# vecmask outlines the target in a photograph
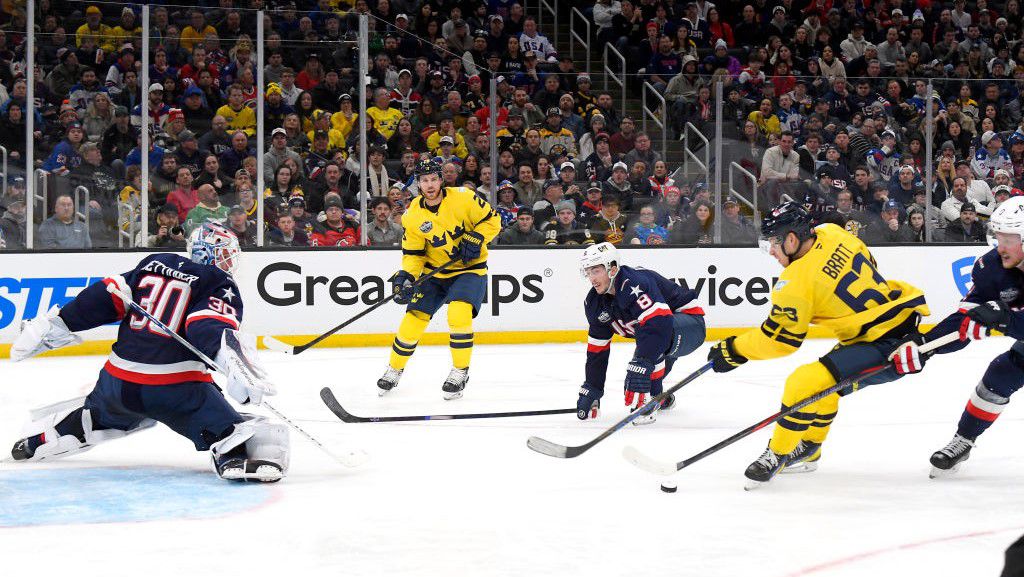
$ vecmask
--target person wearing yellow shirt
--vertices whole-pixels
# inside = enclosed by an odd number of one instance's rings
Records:
[[[395,303],[409,305],[395,337],[388,368],[377,384],[382,396],[397,386],[402,373],[434,314],[444,305],[448,304],[449,343],[453,366],[441,390],[445,400],[460,399],[466,386],[474,338],[472,320],[478,313],[486,293],[488,246],[501,229],[500,217],[487,202],[467,187],[445,187],[442,180],[443,164],[437,159],[421,160],[414,173],[420,195],[412,201],[402,218],[403,229],[401,268],[391,279]],[[424,274],[435,271],[435,277],[417,282]]]
[[[427,146],[430,151],[437,156],[443,156],[441,149],[441,139],[446,136],[452,139],[453,146],[451,153],[463,160],[469,153],[464,138],[455,130],[454,123],[450,115],[444,115],[439,122],[438,130],[437,130],[427,138]]]
[[[358,119],[358,113],[353,110],[352,97],[349,93],[343,93],[339,98],[339,102],[340,110],[331,116],[331,126],[340,131],[345,139],[348,139]]]
[[[757,127],[760,133],[766,137],[771,134],[780,135],[782,131],[779,117],[773,113],[772,99],[766,98],[760,102],[759,109],[751,112],[748,116],[748,120],[752,121]]]
[[[85,39],[91,38],[94,44],[106,52],[111,53],[115,51],[114,36],[111,27],[102,23],[102,14],[99,8],[94,5],[90,5],[86,10],[86,22],[79,27],[76,32],[76,47],[81,47]]]
[[[180,46],[190,52],[195,44],[202,43],[207,34],[216,34],[217,32],[215,28],[206,23],[203,12],[195,9],[190,15],[190,24],[183,29],[180,34]]]
[[[398,110],[390,107],[390,94],[387,89],[381,88],[374,91],[374,106],[367,107],[367,114],[372,120],[377,131],[381,133],[386,140],[390,138],[397,128],[398,122],[405,116]]]
[[[317,132],[322,132],[327,133],[329,140],[329,149],[334,150],[346,150],[346,141],[345,137],[340,130],[331,127],[332,119],[330,112],[322,110],[318,110],[313,114],[314,118],[313,128],[307,132],[307,137],[311,143],[314,141],[314,137]]]
[[[124,44],[132,42],[133,38],[141,37],[141,26],[137,25],[138,19],[131,7],[123,7],[120,23],[111,29],[112,43],[116,49],[121,49]]]
[[[783,410],[875,367],[888,367],[876,375],[854,381],[848,388],[824,397],[778,420],[767,450],[745,470],[748,490],[769,483],[779,471],[806,472],[816,470],[822,446],[838,410],[839,398],[865,386],[894,381],[902,376],[890,362],[896,350],[909,340],[921,339],[917,327],[922,316],[930,315],[923,291],[907,283],[885,278],[879,271],[876,261],[862,241],[833,223],[812,226],[810,214],[801,204],[790,200],[773,209],[761,223],[762,246],[784,267],[771,292],[771,311],[760,327],[719,342],[708,353],[714,372],[728,372],[751,360],[773,359],[791,354],[801,346],[811,324],[831,329],[840,343],[817,361],[797,367],[786,381],[782,397]]]
[[[239,85],[235,84],[228,88],[228,103],[218,108],[216,114],[224,117],[228,124],[228,132],[234,132],[240,130],[246,133],[247,136],[254,136],[256,128],[256,118],[255,111],[244,104],[245,98],[243,88]]]

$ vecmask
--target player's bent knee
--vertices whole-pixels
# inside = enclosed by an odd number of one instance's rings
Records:
[[[672,344],[667,354],[668,357],[679,358],[688,355],[704,344],[706,337],[706,327],[704,317],[700,315],[694,315],[676,312],[673,316],[674,335]]]
[[[236,424],[230,435],[210,446],[215,468],[218,459],[241,447],[243,448],[245,457],[248,461],[268,463],[279,469],[282,477],[286,475],[290,460],[290,447],[289,430],[285,425],[271,421],[261,416],[242,414],[246,421]]]
[[[837,383],[830,371],[820,362],[815,362],[800,366],[787,378],[783,396],[783,404],[790,406]]]

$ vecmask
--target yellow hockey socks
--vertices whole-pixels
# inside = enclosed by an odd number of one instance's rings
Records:
[[[417,344],[429,323],[430,317],[420,311],[412,311],[406,313],[400,325],[393,343],[393,348],[390,358],[390,366],[395,369],[402,370],[414,352]]]
[[[474,335],[472,325],[473,312],[471,304],[460,301],[453,301],[448,304],[448,318],[450,333],[450,339],[449,344],[454,368],[464,369],[469,367],[472,352]]]
[[[827,436],[829,427],[836,414],[838,403],[838,395],[834,394],[780,420],[776,425],[769,447],[775,454],[786,455],[793,451],[802,439],[819,443]],[[788,378],[785,385],[782,402],[783,408],[789,407],[810,396],[835,384],[835,380],[825,366],[820,361],[798,367]]]

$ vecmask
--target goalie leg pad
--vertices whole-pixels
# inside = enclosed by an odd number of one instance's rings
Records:
[[[127,429],[108,428],[94,422],[93,412],[85,407],[86,401],[80,398],[59,403],[33,411],[34,415],[44,411],[48,408],[55,408],[51,413],[41,415],[23,428],[22,440],[17,444],[22,446],[19,460],[38,460],[61,458],[85,451],[101,443],[120,438],[154,426],[156,421],[145,418],[137,418]]]
[[[247,420],[235,425],[232,431],[224,438],[210,446],[214,469],[221,478],[228,480],[241,480],[276,481],[286,476],[290,460],[289,428],[280,423],[274,423],[261,416],[243,415]]]

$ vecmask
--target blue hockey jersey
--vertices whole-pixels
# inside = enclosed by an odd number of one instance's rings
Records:
[[[636,340],[635,356],[648,359],[656,363],[652,380],[660,378],[664,375],[664,356],[671,346],[674,332],[671,316],[676,312],[704,315],[704,310],[693,302],[697,296],[696,291],[681,288],[678,284],[653,271],[622,266],[613,280],[615,294],[599,295],[594,288],[590,290],[585,300],[585,312],[589,324],[586,369],[586,384],[603,389],[605,381],[611,341],[614,334]]]
[[[973,285],[962,302],[980,304],[990,301],[1004,301],[1014,312],[1012,319],[1007,331],[1007,335],[1019,340],[1024,338],[1024,302],[1024,272],[1018,268],[1004,269],[997,250],[993,249],[976,260],[971,274]],[[930,341],[947,334],[957,332],[966,315],[957,310],[941,321],[925,335],[926,340]],[[941,354],[953,352],[964,348],[970,341],[958,341],[940,348],[937,352]]]
[[[185,257],[174,254],[153,254],[142,259],[136,268],[122,275],[131,289],[133,300],[212,359],[219,350],[222,332],[226,329],[237,329],[242,319],[243,306],[237,286],[231,276],[214,266],[197,264]],[[109,278],[88,287],[62,309],[60,315],[71,331],[81,331],[120,320],[119,332],[105,367],[110,374],[125,381],[146,385],[164,385],[195,381],[209,382],[213,380],[205,363],[144,316],[127,309],[120,298],[108,292],[106,286],[116,281]]]

